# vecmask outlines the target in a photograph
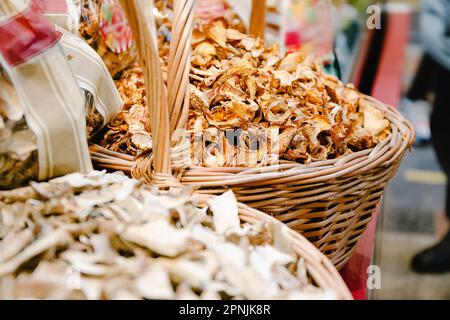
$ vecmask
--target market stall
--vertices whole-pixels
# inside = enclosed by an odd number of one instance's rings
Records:
[[[5,252],[0,256],[0,297],[108,299],[132,298],[167,299],[199,298],[208,299],[350,299],[350,294],[337,270],[341,270],[352,289],[355,273],[360,284],[367,259],[360,265],[352,256],[367,255],[375,232],[376,212],[385,188],[415,138],[410,123],[390,105],[396,101],[379,95],[382,78],[377,76],[373,93],[382,102],[359,92],[354,85],[344,83],[332,73],[340,71],[326,40],[303,50],[306,46],[280,48],[264,41],[265,30],[284,32],[268,14],[281,14],[263,1],[254,1],[250,11],[233,7],[233,1],[220,7],[221,17],[214,17],[204,6],[197,12],[196,1],[120,1],[110,0],[68,1],[9,1],[0,7],[2,20],[1,75],[0,154],[3,166],[0,175],[0,245]],[[75,268],[79,287],[62,288],[68,268]],[[382,59],[390,59],[392,38],[387,32]],[[395,83],[397,72],[386,73],[382,62],[379,70]],[[318,6],[323,13],[332,13],[323,4]],[[327,58],[320,59],[318,53],[329,52]]]

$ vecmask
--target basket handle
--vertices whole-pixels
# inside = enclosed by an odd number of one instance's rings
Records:
[[[147,126],[151,130],[153,137],[153,145],[154,155],[153,164],[155,172],[165,175],[171,175],[171,171],[169,123],[169,118],[167,94],[167,89],[164,82],[158,50],[156,25],[153,13],[153,0],[119,0],[124,9],[134,36],[139,57],[144,69],[144,76],[148,105],[150,113],[150,120]]]
[[[188,119],[190,102],[189,91],[189,81],[191,54],[191,43],[193,27],[195,0],[174,0],[174,11],[172,29],[172,37],[170,47],[168,64],[167,93],[168,93],[167,104],[169,119],[169,128],[162,126],[155,127],[161,130],[167,130],[154,136],[154,140],[164,138],[163,144],[167,146],[176,129],[185,129]],[[266,10],[266,0],[253,0],[253,4],[251,18],[252,23],[250,29],[252,34],[260,37],[264,37]],[[154,149],[155,172],[160,173],[156,164],[159,163],[169,163],[170,154],[167,152],[162,153],[161,149]],[[174,151],[176,152],[175,140],[172,146]]]
[[[195,0],[174,0],[174,9],[172,35],[169,54],[167,88],[164,83],[158,51],[156,26],[153,14],[153,0],[119,0],[125,10],[136,41],[140,59],[144,67],[144,76],[150,111],[152,132],[154,144],[153,151],[153,160],[147,163],[153,163],[154,174],[156,179],[151,179],[161,184],[167,185],[173,182],[171,163],[171,139],[176,129],[185,129],[188,120],[189,110],[189,81],[192,33],[193,27]],[[255,35],[264,33],[261,21],[265,21],[265,0],[253,0],[252,18]],[[178,149],[174,142],[172,146],[174,150]]]
[[[189,81],[191,50],[191,43],[193,27],[194,13],[196,0],[174,0],[174,9],[172,35],[169,54],[167,87],[168,85],[168,104],[170,119],[170,138],[176,129],[185,129],[188,120],[189,110]],[[253,0],[252,4],[250,33],[260,37],[264,37],[266,21],[266,0]],[[155,159],[159,157],[155,151]]]
[[[189,108],[189,81],[191,54],[191,43],[193,27],[195,0],[174,0],[174,11],[172,33],[172,37],[170,47],[168,65],[168,77],[167,81],[168,89],[168,105],[170,117],[170,138],[176,129],[184,129],[188,120]]]
[[[266,0],[252,0],[252,8],[251,15],[249,32],[253,35],[260,38],[264,39],[265,35],[266,20],[267,10]]]

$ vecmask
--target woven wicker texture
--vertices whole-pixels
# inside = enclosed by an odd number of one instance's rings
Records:
[[[403,156],[414,140],[414,134],[411,125],[395,110],[378,102],[376,106],[386,112],[392,128],[392,134],[374,149],[362,151],[334,160],[317,162],[306,165],[290,162],[283,162],[278,165],[258,168],[210,168],[196,167],[180,172],[182,184],[197,186],[202,194],[219,194],[230,188],[236,193],[238,200],[275,217],[306,237],[333,261],[338,268],[342,267],[351,255],[355,245],[370,221],[372,213],[382,197],[384,189],[389,181],[396,173]],[[151,157],[145,158],[146,161],[135,162],[133,157],[115,153],[98,146],[91,146],[91,153],[93,160],[102,167],[130,172],[135,165],[141,166],[140,174],[151,182],[149,166],[151,162]]]
[[[91,155],[94,162],[101,167],[129,172],[136,178],[144,178],[147,182],[166,187],[179,187],[180,183],[197,187],[199,192],[205,194],[219,194],[231,188],[241,202],[275,217],[303,235],[325,254],[338,268],[343,267],[351,255],[358,240],[365,230],[389,180],[396,174],[401,160],[414,141],[414,134],[411,124],[396,110],[370,97],[363,97],[374,107],[384,112],[391,125],[391,135],[374,148],[354,153],[337,159],[317,162],[306,165],[282,160],[279,165],[253,168],[234,167],[230,168],[216,168],[190,167],[182,160],[186,145],[172,145],[172,153],[169,161],[173,170],[173,176],[161,169],[163,163],[167,163],[167,153],[155,147],[153,154],[139,159],[107,150],[99,146],[91,146]],[[179,35],[179,45],[172,44],[169,62],[169,66],[180,66],[168,77],[170,125],[159,124],[157,135],[153,129],[153,138],[162,143],[158,139],[170,137],[174,128],[184,128],[186,120],[184,116],[189,105],[186,99],[186,86],[179,83],[186,80],[186,62],[189,58],[186,49],[192,30],[193,1],[175,1],[174,20],[174,32]],[[151,108],[151,114],[161,113],[161,105],[153,104]],[[153,83],[160,83],[161,79],[149,72],[153,77]],[[141,34],[140,28],[136,27],[135,32]]]
[[[343,300],[351,300],[352,298],[351,294],[337,270],[330,260],[312,245],[307,239],[286,227],[287,238],[291,241],[293,250],[300,256],[305,259],[305,265],[314,282],[318,287],[331,290],[335,293],[337,298]],[[243,204],[239,204],[239,214],[241,219],[246,222],[253,223],[260,221],[265,221],[268,223],[276,223],[276,221],[262,212],[251,208]]]

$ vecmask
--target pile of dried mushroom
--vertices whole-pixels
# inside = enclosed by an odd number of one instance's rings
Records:
[[[37,179],[38,175],[38,150],[35,135],[27,125],[22,107],[16,91],[12,84],[2,72],[0,68],[0,189],[9,188],[22,185],[31,179]]]
[[[357,151],[372,148],[389,135],[390,125],[384,114],[373,106],[351,85],[345,85],[336,78],[324,73],[319,65],[309,57],[296,52],[281,57],[275,46],[267,47],[263,40],[252,37],[230,27],[225,19],[219,19],[204,25],[196,25],[192,42],[193,52],[190,79],[190,97],[191,107],[188,125],[189,132],[207,132],[216,136],[215,141],[221,143],[225,156],[212,162],[202,161],[203,166],[236,166],[236,155],[240,151],[257,153],[258,161],[262,161],[266,150],[253,150],[244,143],[232,143],[222,134],[228,130],[241,130],[271,137],[270,132],[279,132],[276,143],[280,159],[305,163],[336,158]],[[102,145],[112,150],[135,155],[151,151],[151,138],[145,127],[147,114],[143,78],[138,66],[123,73],[117,84],[125,102],[125,108],[110,125],[102,141]],[[162,15],[158,20],[161,47],[167,47],[168,38],[164,41],[168,26],[168,15]],[[162,55],[163,65],[167,57]]]
[[[29,187],[0,193],[0,298],[119,299],[303,299],[334,299],[335,293],[314,286],[303,259],[293,252],[285,235],[286,228],[279,223],[245,223],[239,219],[236,199],[231,191],[209,201],[207,207],[198,207],[189,193],[158,194],[149,187],[118,173],[93,172],[87,175],[73,174],[40,184],[34,183]]]

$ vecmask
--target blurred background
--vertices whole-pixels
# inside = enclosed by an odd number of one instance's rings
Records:
[[[417,77],[424,77],[431,73],[431,69],[422,74],[417,74],[425,52],[420,30],[420,15],[422,8],[420,0],[388,1],[376,4],[383,6],[380,30],[367,30],[361,21],[361,17],[368,17],[366,9],[373,1],[333,1],[338,15],[337,33],[335,38],[336,54],[341,66],[342,78],[356,83],[362,91],[396,107],[413,123],[417,136],[417,142],[411,153],[407,155],[396,178],[388,187],[375,229],[373,252],[371,263],[379,266],[381,271],[381,288],[370,292],[369,297],[375,299],[450,299],[450,274],[417,274],[411,270],[411,261],[415,254],[439,241],[447,232],[448,224],[445,214],[446,191],[447,179],[440,166],[430,141],[431,137],[429,120],[432,109],[433,95],[427,94],[416,101],[411,100],[408,96],[419,94],[413,84]]]
[[[407,94],[414,93],[413,83],[418,71],[425,52],[419,29],[420,1],[408,1],[396,1],[410,10],[409,34],[404,53],[402,73],[401,99],[398,106],[405,116],[409,118],[415,127],[417,138],[414,150],[407,155],[397,176],[387,190],[377,232],[375,261],[380,265],[382,273],[382,285],[381,290],[374,290],[373,298],[384,299],[450,299],[450,274],[433,275],[429,274],[417,274],[411,271],[410,263],[414,255],[425,248],[431,246],[446,234],[448,227],[448,222],[445,215],[446,189],[447,181],[446,175],[442,171],[430,141],[429,119],[432,109],[433,96],[423,97],[427,99],[414,102],[406,98]],[[450,83],[446,84],[450,89]]]
[[[268,0],[266,41],[277,43],[284,51],[301,50],[322,57],[328,72],[336,75],[346,82],[354,83],[361,91],[397,108],[413,123],[417,134],[417,141],[413,151],[407,155],[397,176],[387,190],[383,203],[352,260],[341,273],[357,299],[450,299],[450,273],[430,274],[412,272],[411,261],[415,255],[424,249],[433,245],[445,236],[448,226],[445,210],[447,178],[442,171],[431,143],[430,116],[435,95],[432,90],[422,89],[424,83],[432,87],[432,81],[448,81],[433,74],[433,69],[425,64],[419,72],[426,51],[420,26],[420,19],[424,1],[414,0],[370,1],[366,0]],[[370,264],[379,266],[381,273],[381,287],[374,290],[366,290],[367,268]],[[249,16],[242,1],[229,1],[243,17]],[[448,27],[450,17],[442,12]],[[448,6],[446,0],[434,0]],[[437,26],[430,24],[430,30]],[[450,89],[450,83],[443,84]],[[450,52],[446,56],[450,61]]]

